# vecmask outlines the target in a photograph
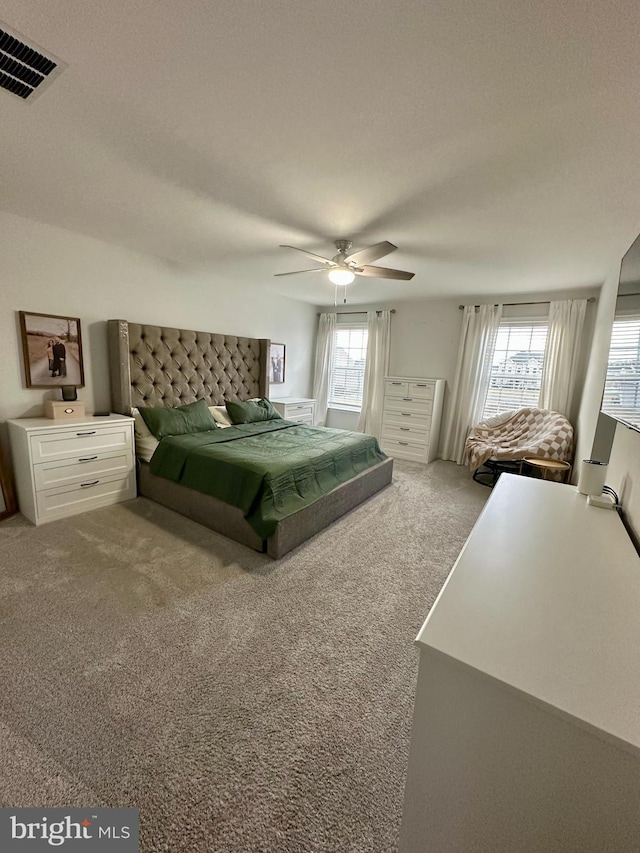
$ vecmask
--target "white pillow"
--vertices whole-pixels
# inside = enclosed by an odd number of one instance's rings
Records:
[[[132,408],[131,412],[131,416],[134,417],[134,430],[137,438],[155,438],[147,426],[138,408]]]
[[[135,445],[137,457],[149,463],[160,442],[151,435],[148,437],[141,437],[137,435],[135,437]]]
[[[209,406],[209,410],[216,421],[219,427],[225,428],[233,425],[225,406]]]

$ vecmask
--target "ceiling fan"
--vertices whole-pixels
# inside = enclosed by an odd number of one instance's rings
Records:
[[[369,262],[377,260],[396,250],[396,246],[389,242],[384,241],[371,246],[349,254],[353,244],[348,240],[336,240],[335,245],[338,252],[333,258],[329,259],[296,247],[285,245],[279,247],[293,249],[302,253],[324,266],[305,270],[276,274],[278,276],[292,275],[309,272],[323,272],[328,271],[329,278],[334,284],[342,286],[352,283],[357,275],[367,277],[401,280],[411,280],[415,273],[371,265]]]

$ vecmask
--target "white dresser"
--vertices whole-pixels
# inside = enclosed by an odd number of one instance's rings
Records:
[[[30,418],[9,420],[9,432],[19,507],[23,515],[36,525],[114,503],[135,498],[136,488],[133,442],[133,419],[119,415],[110,415],[73,420],[57,421],[46,418]]]
[[[384,403],[380,446],[382,450],[390,456],[420,462],[429,462],[436,458],[438,447],[445,384],[445,380],[389,376],[384,379]]]
[[[276,409],[277,409],[284,419],[296,422],[313,425],[314,421],[316,399],[297,397],[288,397],[275,400],[270,400]]]
[[[510,474],[502,474],[418,636],[420,659],[400,844],[403,853],[638,853],[640,832],[640,559],[616,512],[587,505],[586,497],[571,486]]]

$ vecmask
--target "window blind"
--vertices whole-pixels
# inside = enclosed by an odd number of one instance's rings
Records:
[[[350,324],[348,327],[344,326],[336,328],[334,340],[334,352],[330,375],[329,390],[329,403],[357,408],[361,406],[363,393],[368,334],[366,324]]]
[[[602,408],[621,419],[637,423],[640,416],[640,314],[632,314],[614,319],[608,362]]]
[[[502,320],[499,327],[493,352],[490,356],[491,362],[489,383],[482,418],[487,418],[500,413],[524,407],[537,407],[539,403],[544,357],[548,327],[548,320],[542,319],[523,318]]]

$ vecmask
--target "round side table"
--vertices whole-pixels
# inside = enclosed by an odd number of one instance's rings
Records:
[[[546,479],[549,472],[562,474],[563,481],[567,483],[572,466],[568,462],[540,457],[524,457],[522,462],[534,469],[542,471],[542,479]]]

